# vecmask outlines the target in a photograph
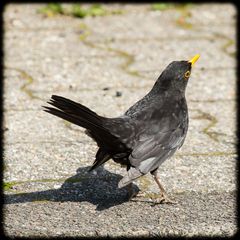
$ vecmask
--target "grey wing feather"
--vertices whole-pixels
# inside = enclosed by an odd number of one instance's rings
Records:
[[[138,169],[131,167],[128,171],[126,175],[119,181],[118,186],[120,188],[121,188],[127,185],[137,178],[143,175]]]
[[[138,143],[134,148],[129,158],[130,162],[132,166],[127,173],[121,180],[118,186],[120,187],[124,187],[137,178],[148,173],[149,172],[154,170],[160,166],[165,160],[173,155],[179,146],[183,144],[186,135],[183,129],[178,128],[173,131],[169,131],[164,133],[160,133],[138,142]]]
[[[133,166],[137,168],[144,174],[155,169],[161,165],[166,159],[173,155],[179,146],[184,142],[185,136],[183,129],[178,128],[173,131],[169,131],[164,133],[159,133],[151,137],[143,142],[139,141],[137,145],[134,148],[129,158],[130,162]]]

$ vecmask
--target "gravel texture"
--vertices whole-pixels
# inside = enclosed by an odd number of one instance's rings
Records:
[[[233,4],[214,4],[195,4],[158,11],[151,11],[151,4],[116,4],[102,5],[108,9],[122,9],[124,13],[95,17],[77,18],[61,15],[46,17],[36,11],[44,5],[38,4],[7,4],[4,13],[4,143],[4,180],[5,184],[4,225],[5,234],[11,237],[92,236],[232,236],[237,232],[236,213],[236,63],[236,10]],[[154,205],[152,201],[157,197],[158,189],[150,175],[145,176],[134,183],[135,190],[145,191],[145,197],[128,202],[126,189],[117,189],[117,183],[127,171],[111,161],[89,174],[87,170],[93,161],[97,147],[90,138],[84,134],[84,130],[43,112],[42,107],[52,94],[61,95],[83,103],[100,114],[111,117],[119,116],[131,105],[142,97],[150,90],[161,71],[173,60],[188,60],[198,52],[201,56],[192,72],[186,95],[188,102],[190,118],[189,130],[184,146],[170,159],[161,166],[160,175],[164,186],[169,194],[178,204],[172,205],[166,204]]]

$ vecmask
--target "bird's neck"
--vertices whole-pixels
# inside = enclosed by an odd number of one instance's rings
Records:
[[[154,86],[150,91],[149,94],[152,95],[165,95],[165,97],[173,99],[180,100],[180,99],[185,98],[185,91],[180,90],[182,89],[173,88],[175,87],[162,86],[156,82]]]
[[[182,84],[179,82],[173,79],[174,76],[165,73],[165,71],[164,70],[160,76],[159,76],[152,89],[150,92],[152,92],[152,94],[166,94],[172,97],[173,98],[180,98],[180,99],[185,97],[185,94],[186,84]]]

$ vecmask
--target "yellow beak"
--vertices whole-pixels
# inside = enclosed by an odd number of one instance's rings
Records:
[[[192,67],[193,66],[195,62],[199,59],[200,55],[198,54],[196,55],[190,60],[187,62],[191,63]]]

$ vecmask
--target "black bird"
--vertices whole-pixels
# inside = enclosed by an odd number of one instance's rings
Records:
[[[132,189],[132,181],[150,172],[153,176],[160,189],[161,193],[158,202],[173,202],[168,197],[160,181],[158,174],[158,168],[164,161],[172,156],[183,144],[187,133],[188,125],[188,112],[187,103],[185,97],[185,91],[191,72],[192,66],[198,59],[200,55],[196,55],[189,61],[174,61],[168,65],[158,78],[150,92],[126,111],[122,116],[115,118],[109,118],[101,116],[81,104],[70,100],[60,96],[52,95],[51,99],[48,103],[56,108],[43,106],[45,111],[86,129],[86,133],[96,142],[99,148],[96,154],[96,158],[90,170],[91,171],[104,163],[110,159],[127,167],[127,173],[120,181],[118,185],[121,188],[128,185],[130,197],[134,196]]]

